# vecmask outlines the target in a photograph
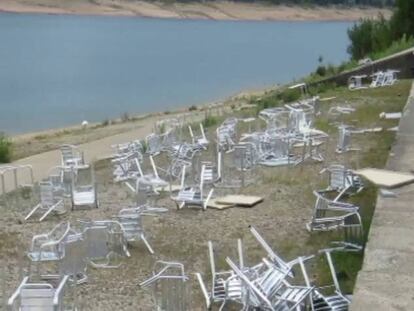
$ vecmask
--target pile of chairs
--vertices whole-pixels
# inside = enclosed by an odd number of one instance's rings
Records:
[[[236,118],[228,118],[224,120],[224,121],[216,130],[216,134],[217,146],[218,150],[224,152],[228,152],[232,151],[235,144],[236,144],[237,138],[237,129],[238,119]]]
[[[25,217],[26,221],[37,215],[38,221],[42,221],[51,214],[60,215],[66,213],[65,202],[65,198],[69,198],[71,202],[72,210],[81,207],[99,207],[98,197],[93,166],[84,163],[83,153],[79,151],[77,147],[69,145],[63,145],[61,148],[61,165],[50,169],[47,178],[39,183],[40,195],[40,203],[33,207]]]
[[[209,290],[203,279],[201,273],[195,273],[198,280],[206,302],[206,306],[209,310],[215,302],[220,304],[219,310],[225,310],[225,306],[230,303],[241,306],[241,310],[279,310],[284,311],[293,310],[297,311],[304,310],[320,311],[325,310],[347,310],[350,303],[350,297],[343,294],[340,288],[331,254],[338,249],[327,249],[321,251],[326,257],[333,281],[333,285],[325,286],[318,286],[310,281],[305,263],[315,257],[314,255],[300,257],[288,262],[282,259],[252,226],[249,230],[268,255],[255,265],[249,266],[245,265],[241,240],[238,240],[238,263],[227,257],[225,260],[229,267],[229,270],[217,271],[214,252],[212,243],[208,241],[208,254],[210,262],[211,276],[211,289]]]
[[[364,234],[362,221],[359,212],[359,207],[353,204],[341,201],[339,200],[346,195],[352,195],[360,192],[364,186],[362,180],[350,170],[341,165],[332,165],[323,171],[329,172],[329,185],[326,189],[318,191],[314,191],[315,203],[311,221],[306,224],[307,230],[311,232],[320,231],[339,231],[342,235],[342,240],[333,243],[342,247],[348,251],[360,251],[363,247]]]
[[[390,86],[394,84],[398,80],[397,77],[398,70],[387,70],[385,71],[379,71],[371,75],[372,81],[370,85],[371,88],[381,87],[386,86]]]
[[[364,89],[369,87],[374,88],[394,85],[398,81],[397,76],[398,70],[392,70],[388,69],[390,70],[376,72],[370,76],[372,82],[368,86],[363,84],[363,80],[367,78],[367,75],[357,75],[351,76],[348,80],[348,89],[353,90]]]
[[[309,159],[319,162],[323,161],[324,158],[320,149],[328,136],[326,133],[312,128],[313,119],[315,114],[314,101],[302,101],[295,103],[287,104],[283,107],[263,109],[259,114],[259,118],[266,123],[266,129],[261,132],[250,133],[242,135],[241,141],[253,144],[256,156],[256,163],[265,166],[298,165]],[[295,150],[300,149],[300,151]]]

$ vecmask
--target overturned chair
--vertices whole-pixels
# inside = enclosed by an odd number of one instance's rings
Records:
[[[40,185],[40,203],[35,206],[25,218],[26,221],[36,214],[40,214],[39,221],[43,221],[49,214],[53,214],[60,215],[66,213],[66,210],[64,204],[63,198],[56,195],[52,182],[46,181],[44,182],[40,182],[39,187]]]
[[[121,224],[123,233],[125,238],[128,243],[136,242],[142,240],[148,250],[151,254],[155,254],[151,246],[147,240],[144,231],[142,223],[142,216],[145,210],[140,208],[127,208],[121,210],[116,217],[116,220]]]
[[[309,231],[326,231],[335,230],[339,228],[344,224],[346,219],[354,216],[352,215],[358,214],[359,207],[353,204],[344,202],[335,201],[326,197],[324,194],[317,191],[312,192],[316,198],[312,219],[306,226]]]
[[[206,137],[203,125],[201,122],[199,125],[200,131],[200,135],[198,136],[194,135],[193,129],[192,128],[190,124],[188,127],[189,131],[192,142],[194,146],[196,146],[197,149],[207,149],[209,142],[207,138]]]
[[[80,151],[78,147],[77,147],[73,145],[65,144],[60,146],[61,156],[61,165],[65,167],[75,167],[85,165],[83,152]]]
[[[82,234],[85,242],[88,261],[94,268],[117,268],[121,266],[121,263],[117,264],[113,264],[112,262],[121,257],[131,257],[127,247],[127,241],[125,237],[122,225],[117,221],[108,220],[102,221],[89,221],[81,220],[80,223],[83,229]]]
[[[206,193],[204,176],[205,166],[203,165],[201,169],[200,181],[199,185],[195,186],[185,186],[185,167],[183,167],[182,179],[181,184],[181,189],[176,196],[171,196],[171,199],[177,204],[177,209],[181,209],[184,207],[188,207],[193,206],[202,208],[202,210],[206,210],[208,203],[214,192],[214,188],[211,188],[207,194]]]
[[[316,199],[313,216],[311,221],[307,223],[306,227],[310,232],[317,231],[330,231],[334,230],[339,231],[342,235],[342,240],[333,242],[335,244],[340,246],[345,251],[360,251],[363,249],[364,241],[364,235],[362,219],[358,211],[359,207],[349,203],[341,202],[328,199],[322,194],[316,191],[314,191]]]
[[[363,189],[364,185],[361,177],[353,173],[352,170],[346,168],[345,166],[337,164],[333,164],[319,172],[322,173],[327,172],[329,176],[329,184],[327,188],[321,192],[337,191],[338,195],[332,201],[337,201],[345,194],[349,195],[353,194],[358,193]]]
[[[312,292],[313,287],[292,285],[286,280],[288,276],[289,272],[280,270],[267,259],[263,259],[263,264],[262,269],[259,274],[250,274],[246,271],[242,271],[230,258],[226,258],[226,261],[232,269],[241,280],[245,289],[244,294],[243,305],[246,310],[251,309],[278,311],[306,310],[306,304]]]
[[[130,179],[135,178],[140,174],[139,168],[139,164],[140,158],[134,153],[130,154],[122,157],[116,158],[112,160],[113,168],[114,181],[117,182],[125,181]]]
[[[351,301],[351,297],[347,295],[343,294],[337,276],[331,253],[334,249],[325,249],[320,251],[320,253],[325,255],[329,269],[333,284],[321,286],[314,286],[311,298],[311,311],[345,311],[349,308]],[[307,286],[309,287],[313,286],[310,281],[308,273],[304,264],[304,260],[301,258],[299,258],[300,262],[300,266],[302,271],[303,277]]]
[[[31,260],[30,271],[32,271],[32,264],[35,264],[37,275],[44,275],[40,269],[42,263],[56,263],[57,268],[55,272],[56,275],[67,275],[70,277],[70,281],[75,281],[78,285],[87,281],[87,273],[86,275],[87,266],[86,247],[82,233],[77,233],[71,228],[69,223],[61,223],[54,227],[49,233],[45,234],[35,235],[32,240],[31,246],[28,255],[29,259]],[[50,266],[47,266],[49,272]]]
[[[72,203],[72,210],[79,207],[93,207],[98,208],[99,204],[96,184],[94,170],[92,166],[82,166],[77,169],[76,172],[73,169],[72,186],[72,195],[71,199]]]
[[[31,246],[28,255],[29,259],[33,262],[50,261],[56,261],[60,260],[65,256],[64,247],[64,243],[70,234],[75,232],[70,228],[70,223],[66,222],[62,222],[54,227],[52,230],[45,234],[34,235],[32,239]]]
[[[211,278],[211,291],[209,292],[200,273],[196,273],[196,276],[203,293],[206,303],[207,310],[215,303],[221,303],[219,310],[223,310],[227,302],[234,301],[232,302],[242,303],[242,293],[243,289],[241,281],[237,275],[232,270],[222,271],[217,271],[212,241],[208,241],[208,253],[210,262]],[[241,269],[244,269],[243,254],[241,240],[238,240],[238,246],[239,264]]]
[[[154,310],[159,311],[185,311],[190,310],[189,279],[185,274],[184,267],[181,263],[161,261],[156,261],[153,268],[152,276],[139,284],[143,288],[151,288],[155,306]]]

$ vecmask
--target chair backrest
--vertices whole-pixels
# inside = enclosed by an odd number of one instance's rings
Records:
[[[158,135],[154,133],[152,133],[146,137],[147,147],[147,152],[152,155],[156,155],[160,153],[162,148],[162,143],[160,135]]]
[[[60,148],[62,160],[62,165],[74,164],[70,162],[72,161],[75,160],[81,160],[82,156],[78,149],[75,146],[66,144],[65,145],[61,145]]]
[[[357,212],[350,214],[345,217],[343,225],[344,235],[344,242],[352,244],[358,246],[362,246],[364,243],[364,233],[363,226],[360,214]]]
[[[326,213],[329,209],[329,205],[331,201],[320,193],[316,191],[312,191],[315,196],[316,197],[314,209],[314,217],[317,218],[325,217]]]
[[[181,263],[160,261],[156,261],[153,270],[153,275],[139,285],[145,288],[151,286],[152,288],[153,296],[156,304],[157,310],[180,311],[185,311],[190,309],[189,304],[189,285],[188,278],[185,274],[184,267]]]
[[[334,190],[339,190],[339,191],[345,188],[346,186],[346,180],[347,172],[346,168],[342,165],[332,165],[330,166],[329,166],[328,170],[330,174],[329,178],[330,188]]]
[[[72,191],[77,191],[79,187],[81,189],[86,187],[90,187],[94,188],[95,186],[95,175],[94,171],[93,166],[89,165],[88,166],[78,167],[75,172],[75,169],[72,169]]]
[[[48,284],[24,284],[20,291],[21,306],[20,310],[25,311],[54,311],[54,305],[53,301],[55,293],[55,290],[52,285]]]
[[[53,187],[52,183],[48,181],[44,181],[39,183],[40,187],[40,198],[42,206],[48,207],[53,205],[55,204],[55,200],[54,196]]]
[[[337,149],[342,151],[346,151],[349,149],[351,142],[351,131],[345,126],[340,126],[338,129],[338,133],[339,137],[338,140]]]
[[[132,241],[140,239],[141,234],[145,233],[144,232],[142,224],[142,219],[140,214],[136,212],[134,214],[132,211],[128,210],[121,210],[117,217],[116,218],[118,221],[122,226],[123,234],[127,241]]]
[[[201,165],[204,166],[204,172],[203,170],[200,178],[203,179],[204,183],[213,183],[215,180],[215,168],[212,162],[210,162],[204,161],[206,162],[201,162]]]
[[[108,230],[106,226],[98,225],[92,223],[83,230],[83,236],[85,240],[87,252],[87,257],[91,259],[95,259],[104,258],[108,255],[109,251],[108,243],[109,235]]]
[[[111,251],[122,256],[127,254],[127,244],[122,225],[118,221],[112,220],[104,220],[102,221],[81,221],[83,228],[83,237],[84,237],[87,249],[87,254],[88,258],[93,259],[105,258]]]
[[[87,255],[86,242],[84,238],[82,233],[78,233],[69,235],[64,242],[65,255],[59,265],[60,275],[78,276],[85,273],[87,268]]]

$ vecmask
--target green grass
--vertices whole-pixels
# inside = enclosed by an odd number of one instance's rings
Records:
[[[370,59],[375,60],[380,59],[391,55],[405,50],[414,47],[414,37],[409,37],[403,36],[401,39],[393,42],[390,47],[383,51],[370,54]]]
[[[202,122],[204,128],[206,128],[218,125],[220,122],[221,121],[219,117],[216,117],[211,115],[207,115]]]
[[[326,90],[319,95],[323,97],[337,96],[338,102],[348,102],[357,109],[353,114],[342,116],[342,121],[346,124],[351,124],[358,128],[381,127],[386,128],[398,125],[398,120],[383,120],[378,117],[381,112],[398,112],[404,109],[411,86],[412,80],[402,80],[393,86],[374,89],[368,89],[357,91],[350,91],[344,87]],[[359,166],[364,167],[384,168],[390,151],[395,138],[395,132],[383,131],[378,133],[356,134],[354,138],[359,146],[364,147],[360,153]],[[345,293],[352,293],[358,272],[362,268],[363,254],[334,252],[332,254],[338,278]],[[367,181],[364,190],[358,194],[350,197],[347,201],[359,206],[366,242],[374,213],[377,196],[377,188]],[[307,246],[311,252],[330,246],[331,241],[339,240],[340,236],[335,232],[313,233],[308,241]],[[332,284],[330,272],[324,257],[320,256],[317,260],[316,267],[317,283],[322,285]],[[330,134],[337,130],[326,118],[318,118],[315,122],[315,127]],[[321,109],[328,110],[330,104],[324,102]]]

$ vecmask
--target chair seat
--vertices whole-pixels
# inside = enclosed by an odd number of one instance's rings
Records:
[[[94,204],[95,202],[95,192],[93,189],[92,191],[76,192],[73,195],[73,201],[75,205],[85,205]]]
[[[28,255],[31,261],[37,262],[40,261],[54,261],[62,259],[58,256],[60,255],[54,252],[29,252]]]

